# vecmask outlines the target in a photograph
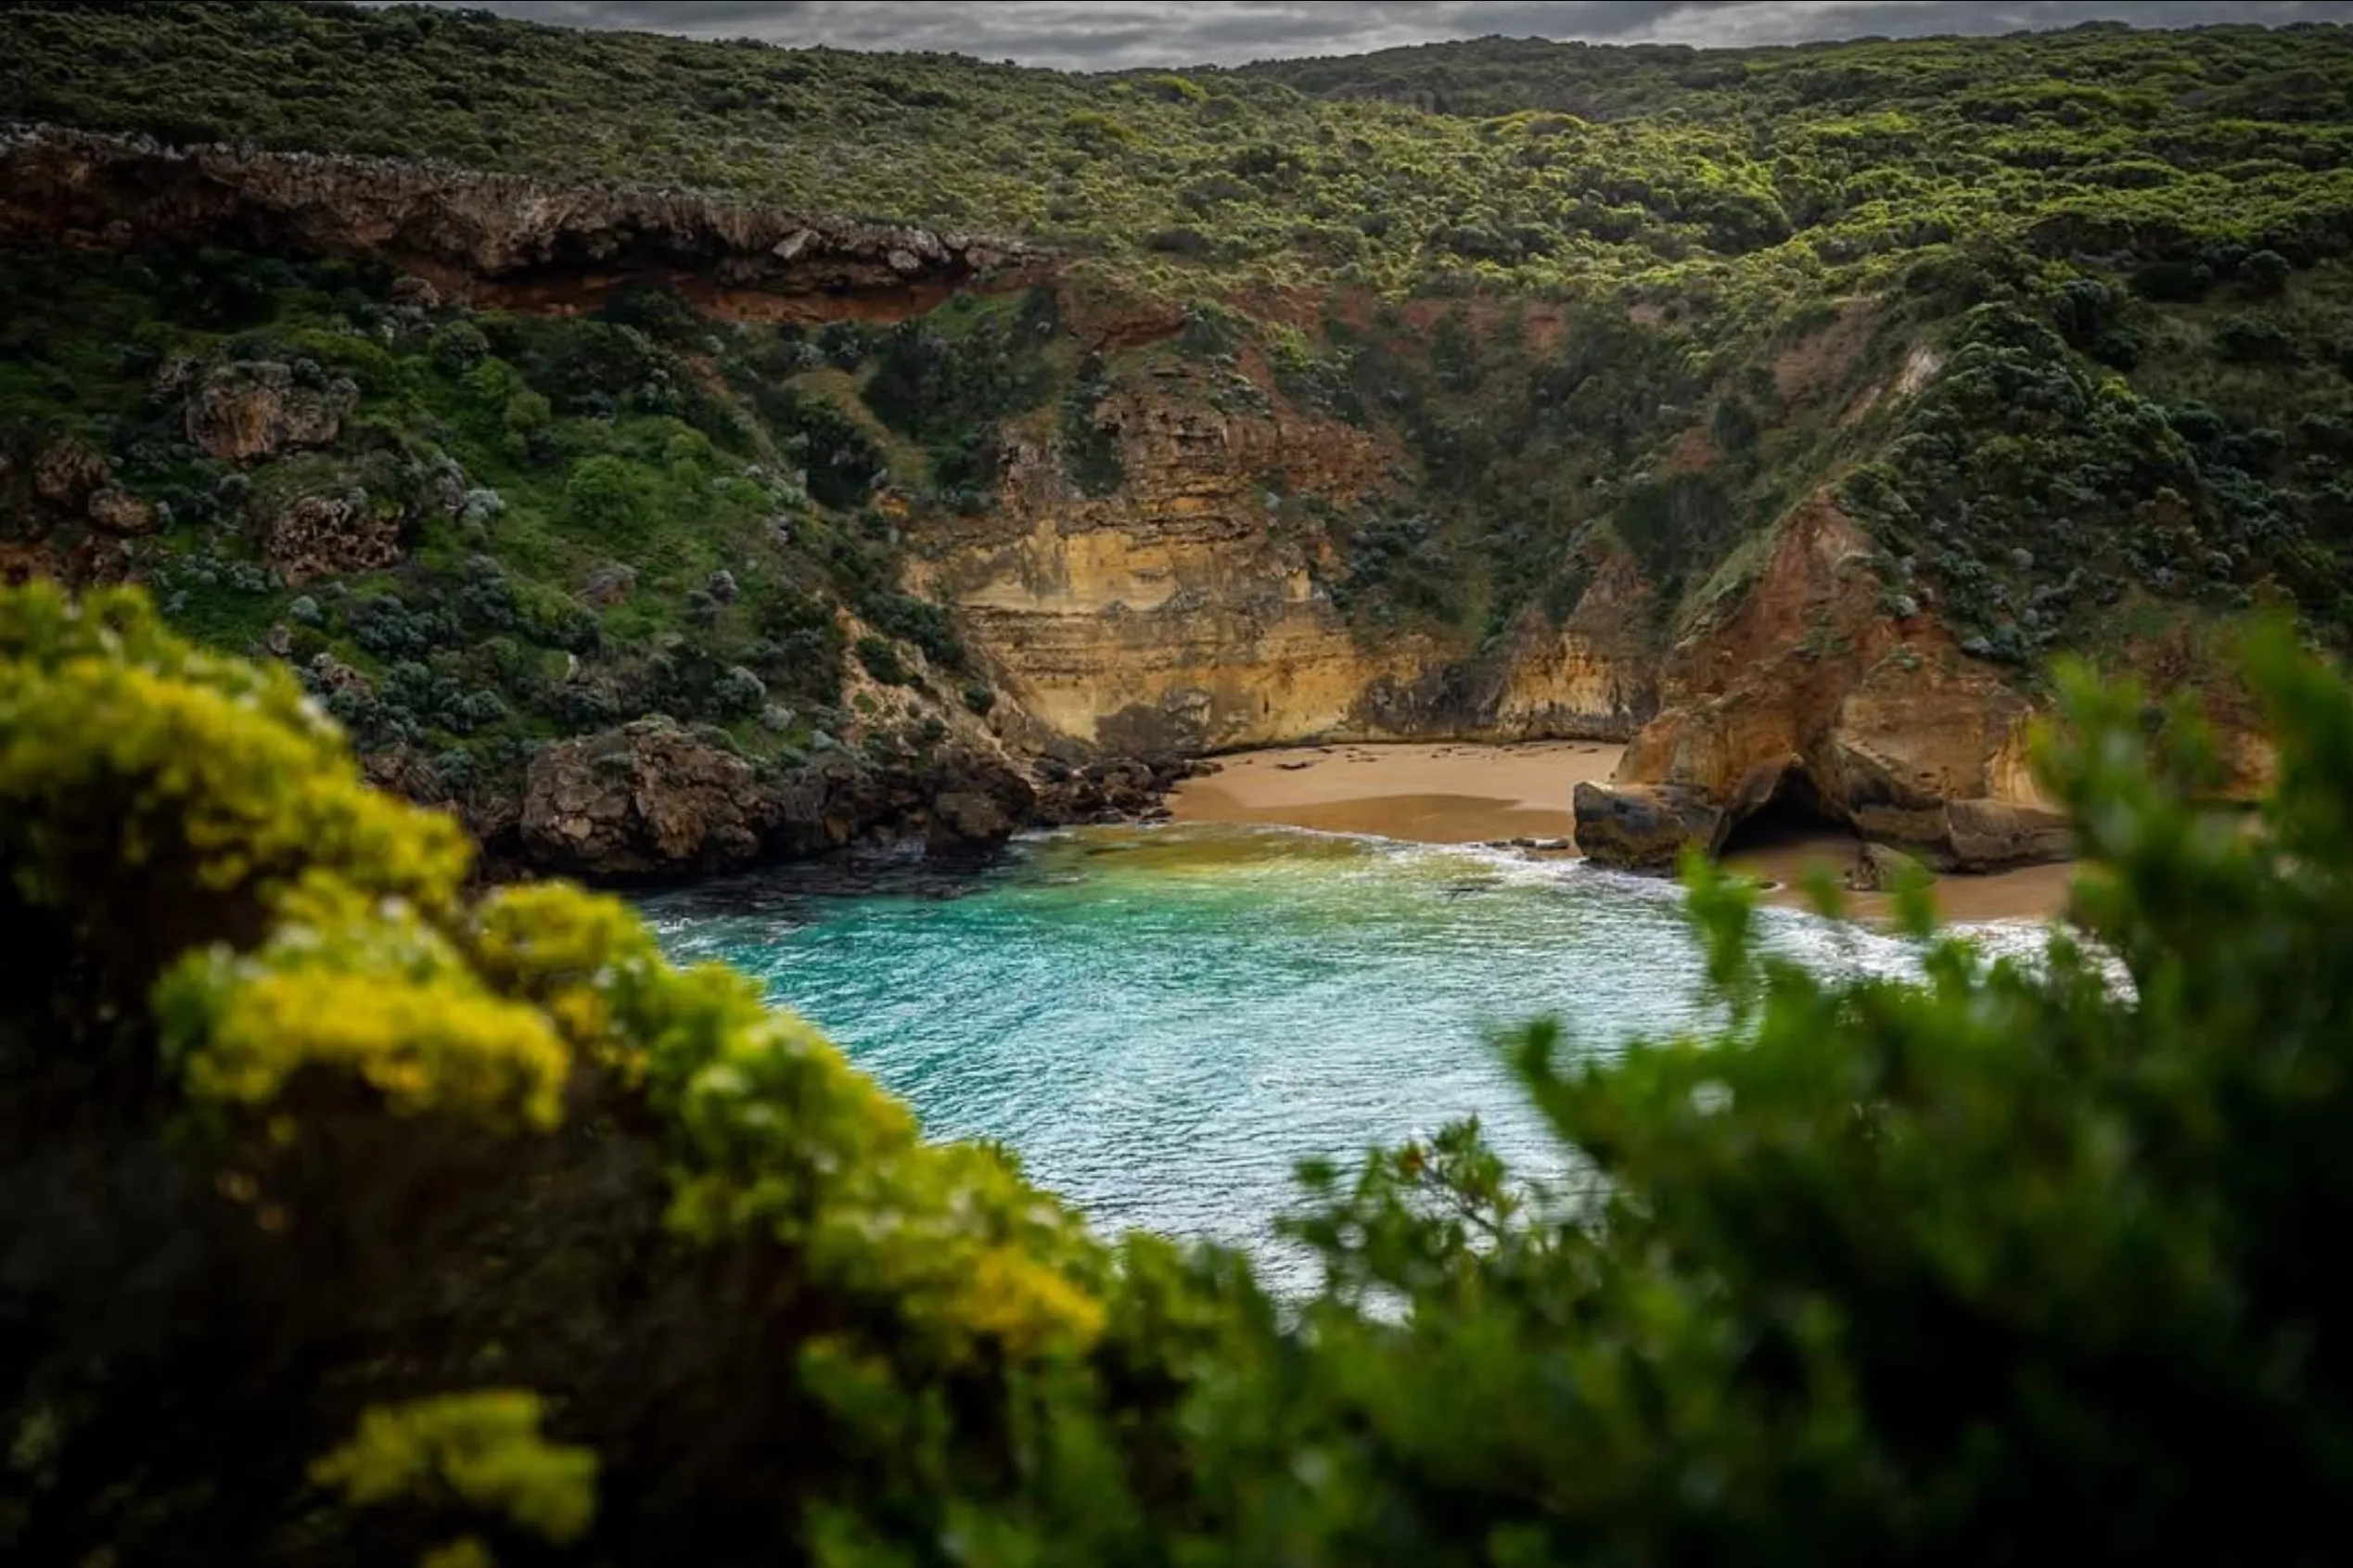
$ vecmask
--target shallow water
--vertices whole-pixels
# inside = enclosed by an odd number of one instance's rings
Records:
[[[1307,1155],[1347,1155],[1477,1114],[1503,1152],[1532,1174],[1561,1169],[1561,1157],[1486,1042],[1489,1030],[1547,1013],[1561,1019],[1575,1050],[1600,1052],[1703,1023],[1700,957],[1672,886],[1481,850],[1267,828],[1084,829],[1023,842],[997,867],[955,880],[907,867],[854,881],[790,868],[647,899],[646,910],[673,958],[731,962],[832,1035],[860,1065],[914,1105],[931,1135],[1000,1137],[1019,1151],[1031,1178],[1078,1201],[1106,1231],[1134,1226],[1266,1250],[1272,1217],[1294,1200],[1293,1166]],[[1900,942],[1784,911],[1761,915],[1770,943],[1821,963],[1899,970],[1909,961]],[[2031,944],[2031,931],[2010,927],[1996,942]]]

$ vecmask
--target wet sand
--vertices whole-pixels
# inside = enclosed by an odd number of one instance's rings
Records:
[[[1493,746],[1464,744],[1345,744],[1255,751],[1220,759],[1219,772],[1183,782],[1168,800],[1176,822],[1285,825],[1431,843],[1574,839],[1573,790],[1579,781],[1607,782],[1623,748],[1614,744],[1573,741]],[[1982,875],[1939,877],[1936,903],[1944,920],[1965,923],[2051,919],[2064,911],[2072,867],[2060,863]],[[1855,862],[1860,841],[1850,835],[1826,830],[1778,835],[1735,847],[1725,860],[1733,869],[1777,885],[1770,901],[1803,906],[1806,870],[1818,862],[1841,874]],[[1845,904],[1850,914],[1871,921],[1890,915],[1893,899],[1886,894],[1848,893]]]
[[[2000,921],[2045,921],[2057,918],[2065,909],[2074,865],[2057,862],[1980,874],[1937,876],[1933,892],[1938,916],[1947,923],[1973,924]],[[1728,868],[1777,886],[1766,898],[1769,902],[1797,907],[1811,906],[1803,886],[1812,867],[1826,865],[1836,878],[1856,862],[1861,840],[1853,835],[1828,829],[1737,847],[1723,858]],[[1872,923],[1893,918],[1893,895],[1848,891],[1841,896],[1848,914]]]

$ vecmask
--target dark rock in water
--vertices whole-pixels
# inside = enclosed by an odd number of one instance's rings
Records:
[[[931,798],[926,843],[932,854],[991,849],[1005,843],[1029,817],[1036,804],[1036,794],[1029,782],[995,759],[962,755],[944,763],[940,783],[953,787],[943,788]]]
[[[1176,782],[1204,771],[1204,765],[1191,759],[1166,753],[1144,757],[1102,758],[1075,766],[1066,759],[1041,758],[1032,765],[1038,786],[1035,803],[1027,815],[1048,825],[1116,822],[1143,819],[1159,807],[1161,797]]]
[[[944,792],[933,801],[927,844],[936,849],[961,849],[999,845],[1011,836],[1017,824],[990,796],[965,791]]]
[[[1846,887],[1855,891],[1892,891],[1912,876],[1927,874],[1927,867],[1915,858],[1886,845],[1866,843],[1860,847],[1857,860],[1846,876]]]
[[[805,858],[858,846],[920,838],[933,854],[993,849],[1032,817],[1038,797],[1029,780],[1000,756],[957,751],[918,767],[879,767],[838,751],[782,772],[761,771],[712,738],[658,718],[543,748],[530,765],[517,833],[518,853],[528,865],[602,881],[637,881],[727,872],[768,860]]]
[[[1608,786],[1580,782],[1574,791],[1575,841],[1587,859],[1598,865],[1623,870],[1656,873],[1673,872],[1687,848],[1711,853],[1720,848],[1729,830],[1728,814],[1697,790],[1675,785]]]

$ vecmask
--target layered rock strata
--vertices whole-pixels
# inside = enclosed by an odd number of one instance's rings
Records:
[[[737,198],[631,185],[563,185],[428,163],[210,147],[173,147],[144,138],[19,126],[0,131],[0,246],[134,249],[199,244],[282,255],[364,256],[389,261],[444,292],[465,293],[480,304],[557,311],[593,308],[607,292],[632,282],[662,282],[717,312],[743,319],[830,319],[850,313],[897,318],[932,308],[960,287],[1024,286],[1052,275],[1053,260],[1018,242],[965,233],[803,216]]]

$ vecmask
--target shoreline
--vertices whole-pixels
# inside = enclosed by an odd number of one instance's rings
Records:
[[[1483,844],[1528,839],[1540,847],[1523,851],[1540,859],[1575,859],[1573,791],[1579,782],[1607,783],[1624,749],[1618,743],[1568,740],[1491,745],[1469,742],[1337,743],[1258,749],[1214,758],[1216,771],[1181,781],[1166,799],[1173,822],[1285,826],[1434,844]],[[2074,867],[2065,861],[1980,874],[1939,875],[1935,889],[1939,917],[1948,923],[2049,922],[2063,914]],[[1774,835],[1731,848],[1721,860],[1728,868],[1775,885],[1766,895],[1768,903],[1804,908],[1803,881],[1815,864],[1842,874],[1857,859],[1861,838],[1826,824],[1818,829]],[[1845,904],[1850,917],[1875,922],[1892,914],[1893,898],[1888,894],[1849,892]]]

